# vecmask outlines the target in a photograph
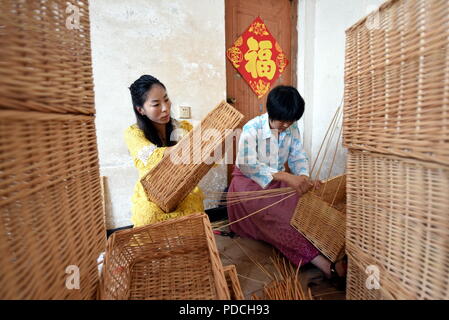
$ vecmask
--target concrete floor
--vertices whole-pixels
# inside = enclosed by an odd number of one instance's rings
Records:
[[[226,236],[215,235],[217,246],[224,266],[234,264],[236,267],[242,289],[246,299],[250,299],[253,294],[260,295],[262,292],[264,284],[268,284],[271,281],[268,275],[258,266],[253,261],[260,263],[269,273],[273,272],[274,268],[270,258],[275,255],[275,249],[266,243],[236,236],[232,239]],[[339,291],[330,284],[324,277],[321,271],[312,265],[308,264],[300,268],[300,279],[304,292],[307,292],[310,287],[313,299],[322,300],[345,300],[345,291]]]

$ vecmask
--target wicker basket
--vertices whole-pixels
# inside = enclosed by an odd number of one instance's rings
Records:
[[[230,299],[233,300],[244,300],[244,295],[242,291],[235,266],[236,265],[230,265],[223,268],[230,294]]]
[[[449,1],[439,0],[392,0],[381,6],[379,11],[373,13],[347,30],[345,82],[344,135],[344,145],[349,148],[365,150],[414,158],[449,165],[449,70]]]
[[[449,167],[413,159],[406,159],[394,156],[387,156],[375,153],[351,150],[349,154],[347,170],[348,211],[347,216],[346,250],[353,257],[356,264],[360,266],[375,265],[380,269],[383,295],[396,299],[449,299]]]
[[[150,201],[156,203],[160,208],[166,212],[173,211],[178,205],[195,187],[199,182],[207,173],[214,164],[194,163],[198,151],[205,155],[211,155],[217,150],[223,147],[225,140],[239,124],[243,118],[243,115],[230,105],[222,101],[219,105],[206,116],[199,127],[196,127],[185,136],[181,140],[178,144],[173,147],[172,153],[175,155],[181,155],[183,150],[190,150],[191,161],[186,164],[177,164],[173,163],[171,156],[165,157],[151,170],[140,180]],[[215,129],[221,134],[221,141],[211,139],[211,132],[206,129]],[[201,146],[199,146],[197,141],[197,137],[201,137]]]
[[[382,280],[378,278],[380,287],[378,290],[375,286],[366,286],[371,284],[373,284],[369,278],[371,272],[367,273],[367,266],[365,265],[361,266],[357,265],[355,257],[354,259],[349,253],[348,256],[348,269],[347,274],[346,297],[347,300],[389,300],[389,298],[385,297],[383,293],[382,286]]]
[[[159,300],[196,299],[229,299],[229,293],[223,269],[207,215],[203,213],[198,213],[171,220],[132,229],[115,232],[109,239],[103,268],[100,299],[155,299]]]
[[[344,255],[345,240],[346,180],[346,175],[341,175],[326,181],[319,190],[309,192],[301,197],[291,220],[291,225],[302,234],[324,255],[329,259],[334,262]]]
[[[96,294],[98,283],[97,258],[106,246],[105,227],[100,186],[96,137],[94,121],[94,99],[91,62],[88,2],[84,0],[76,1],[75,6],[69,6],[67,1],[58,0],[46,1],[28,1],[1,0],[0,16],[0,299],[93,299]]]
[[[9,110],[0,110],[0,275],[0,299],[94,299],[98,281],[97,260],[99,253],[105,250],[106,240],[99,176],[94,116],[50,114]],[[70,290],[66,285],[66,281],[74,271],[66,272],[66,268],[72,265],[78,267],[80,278],[79,289]]]
[[[77,0],[74,6],[68,6],[68,2],[63,0],[41,1],[30,1],[2,0],[0,14],[1,25],[0,32],[0,109],[32,110],[43,112],[94,114],[94,99],[90,42],[89,10],[87,0]]]

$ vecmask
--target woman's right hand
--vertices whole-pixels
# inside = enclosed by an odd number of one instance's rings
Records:
[[[303,175],[297,176],[294,175],[286,172],[280,172],[273,174],[274,179],[279,181],[283,181],[290,187],[294,189],[297,193],[301,195],[307,193],[312,187],[313,186],[310,181],[308,176]]]
[[[296,190],[298,194],[302,195],[306,193],[311,189],[312,185],[310,182],[309,177],[304,175],[298,176],[297,176],[290,174],[289,180],[290,179],[292,180],[289,184],[289,186]]]

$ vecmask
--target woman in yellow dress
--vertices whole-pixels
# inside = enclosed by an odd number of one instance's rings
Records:
[[[132,215],[131,219],[135,227],[141,226],[197,212],[204,212],[203,202],[204,198],[202,191],[197,187],[183,200],[173,212],[165,213],[154,203],[148,200],[140,180],[144,176],[163,158],[182,136],[192,129],[192,125],[186,121],[178,121],[170,117],[171,102],[164,85],[155,77],[148,75],[143,75],[130,86],[133,108],[137,122],[126,129],[125,134],[125,140],[139,175],[139,179],[136,184],[132,198]]]

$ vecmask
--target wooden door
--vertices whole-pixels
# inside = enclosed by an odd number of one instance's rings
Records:
[[[288,66],[271,88],[281,84],[296,86],[297,44],[297,34],[296,30],[297,18],[297,0],[225,0],[225,18],[226,48],[231,47],[234,42],[249,26],[256,17],[260,16],[265,23],[270,32],[278,42],[285,53],[289,62]],[[227,90],[227,100],[245,116],[241,124],[242,126],[251,119],[261,114],[266,112],[266,102],[268,93],[259,99],[231,63],[227,59],[226,66]],[[232,165],[228,165],[228,183],[230,183]]]

